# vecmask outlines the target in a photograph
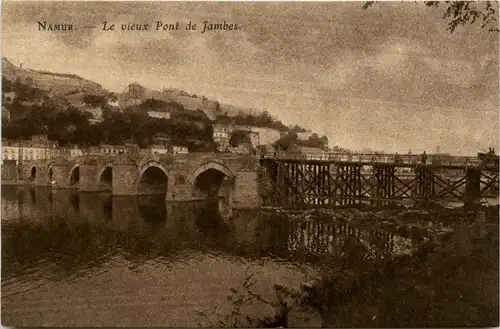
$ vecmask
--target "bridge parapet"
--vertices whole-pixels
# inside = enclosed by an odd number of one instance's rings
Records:
[[[344,153],[295,153],[277,152],[275,153],[266,153],[261,157],[269,159],[304,161],[310,160],[334,162],[349,162],[365,164],[367,165],[375,163],[396,163],[400,165],[404,165],[413,166],[422,163],[422,155],[407,155],[385,154],[366,154]],[[444,156],[428,155],[426,163],[435,165],[448,166],[478,166],[481,162],[478,157],[454,156]]]

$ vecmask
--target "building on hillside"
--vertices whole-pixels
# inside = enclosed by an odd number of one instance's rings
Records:
[[[172,146],[172,153],[175,154],[188,154],[188,148],[183,146]]]
[[[89,146],[89,147],[82,149],[82,153],[87,156],[90,155],[102,155],[103,153],[100,147],[101,146]]]
[[[220,125],[216,124],[213,128],[213,140],[217,145],[217,147],[218,151],[223,152],[227,151],[227,150],[229,146],[230,133],[231,129],[230,127],[224,125]]]
[[[75,158],[79,157],[83,155],[83,151],[77,146],[73,146],[69,151],[69,155],[71,158]]]
[[[60,147],[59,150],[59,154],[62,158],[69,159],[74,159],[80,156],[83,156],[84,152],[84,150],[75,145],[76,146],[68,147]]]
[[[258,140],[255,140],[256,144],[253,145],[262,145],[271,144],[279,140],[282,136],[281,132],[277,129],[264,127],[244,126],[235,126],[234,129],[249,131],[256,133],[258,133]]]
[[[107,103],[108,106],[119,108],[120,106],[119,102],[116,98],[116,100],[108,100]]]
[[[157,154],[159,155],[166,154],[170,153],[168,151],[168,147],[164,146],[165,145],[154,144],[149,147],[150,154]]]
[[[142,102],[142,100],[141,99],[131,98],[122,98],[120,102],[120,108],[126,108],[128,107],[140,105]]]
[[[112,155],[118,155],[127,153],[126,151],[126,147],[122,145],[115,145],[103,144],[98,148],[100,148],[100,152],[101,154]]]
[[[35,135],[29,140],[14,140],[2,139],[2,159],[7,160],[16,160],[16,164],[24,160],[30,161],[42,159],[51,159],[59,156],[59,149],[57,141],[49,141],[46,135]]]
[[[155,118],[163,119],[167,119],[167,120],[171,118],[171,113],[168,111],[151,110],[147,112],[148,116]]]
[[[302,141],[309,140],[309,139],[313,134],[313,132],[309,131],[307,132],[298,132],[297,135],[297,139]]]
[[[4,104],[12,104],[14,101],[16,97],[16,92],[10,91],[12,92],[7,92],[3,93],[3,98]]]
[[[94,108],[86,108],[85,111],[90,113],[92,116],[92,117],[88,119],[90,124],[95,124],[99,123],[103,121],[103,112],[102,108],[98,107]]]

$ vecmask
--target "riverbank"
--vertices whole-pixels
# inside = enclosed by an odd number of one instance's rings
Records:
[[[323,297],[319,302],[324,327],[460,327],[464,326],[483,327],[494,327],[499,325],[498,276],[498,207],[491,207],[487,212],[485,230],[482,237],[477,223],[469,224],[464,220],[454,226],[453,232],[437,240],[409,259],[400,261],[379,272],[378,276],[365,277],[362,289],[351,289],[342,296],[324,292],[325,296],[334,297],[333,300]],[[339,282],[325,282],[335,286]]]
[[[282,286],[275,286],[276,298],[265,300],[259,297],[258,301],[270,307],[266,317],[259,316],[244,325],[267,327],[277,326],[290,327],[384,327],[498,326],[498,206],[472,209],[453,209],[437,208],[433,210],[412,210],[394,209],[363,211],[354,209],[336,210],[335,215],[323,214],[336,221],[347,221],[351,225],[362,225],[366,227],[380,227],[408,237],[403,239],[411,245],[393,249],[392,257],[370,258],[375,246],[368,241],[361,239],[351,239],[348,244],[348,252],[335,259],[325,256],[317,267],[319,271],[313,280],[303,283],[301,291],[292,291]],[[315,211],[307,213],[286,214],[298,220],[305,220],[309,217],[321,215]],[[250,301],[256,302],[254,293],[243,283]],[[235,305],[235,311],[230,318],[235,321],[241,305]]]
[[[0,184],[2,186],[21,186],[28,185],[29,183],[29,182],[18,180],[2,180]]]

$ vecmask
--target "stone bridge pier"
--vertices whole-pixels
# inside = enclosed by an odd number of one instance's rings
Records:
[[[257,175],[257,161],[238,161],[238,159],[222,159],[210,160],[201,159],[182,168],[177,168],[169,170],[169,177],[166,198],[167,202],[202,200],[209,198],[216,198],[221,200],[225,207],[236,208],[250,208],[259,207],[260,203],[259,195],[258,191],[259,187]]]
[[[29,182],[33,186],[37,186],[41,187],[46,186],[50,186],[49,176],[47,170],[47,162],[40,160],[35,161],[25,161],[17,167],[18,173],[18,179],[22,181]]]
[[[52,175],[53,181],[52,187],[56,189],[64,189],[71,188],[69,181],[70,173],[76,169],[76,163],[70,161],[61,160],[52,162],[50,165],[52,171]]]

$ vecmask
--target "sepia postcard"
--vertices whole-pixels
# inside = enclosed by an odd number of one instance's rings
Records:
[[[2,97],[1,226],[1,326],[10,327],[499,327],[499,25],[498,1],[338,1],[325,2],[7,1],[1,4]]]

